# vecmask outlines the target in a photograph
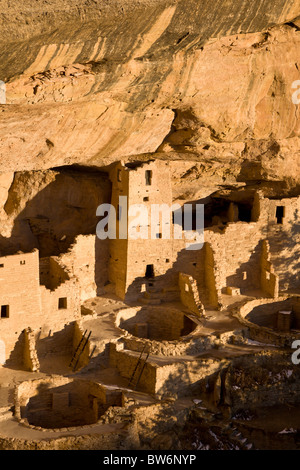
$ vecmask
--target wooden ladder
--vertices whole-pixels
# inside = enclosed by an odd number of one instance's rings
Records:
[[[69,367],[73,367],[73,372],[75,372],[77,366],[82,353],[87,345],[92,332],[90,331],[87,337],[86,336],[87,331],[86,329],[84,333],[81,338],[81,339],[76,348],[73,355],[69,365]]]
[[[151,350],[149,349],[146,353],[145,348],[146,350],[146,345],[145,343],[139,357],[132,374],[128,384],[128,386],[133,386],[133,390],[137,390],[136,389],[139,383],[148,359]],[[143,362],[139,375],[137,375],[139,367]],[[135,383],[134,384],[134,380],[137,376],[137,379]],[[145,358],[143,360],[143,354],[145,354]]]

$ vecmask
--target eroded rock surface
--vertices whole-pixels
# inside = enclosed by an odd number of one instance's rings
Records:
[[[149,158],[149,154],[159,158],[194,160],[213,167],[223,181],[227,181],[229,175],[236,180],[288,180],[293,187],[298,182],[299,156],[299,131],[298,108],[292,101],[292,83],[299,78],[298,62],[299,36],[298,17],[300,13],[298,2],[277,1],[233,2],[202,2],[141,2],[137,5],[127,2],[63,2],[55,1],[34,5],[30,2],[2,2],[0,78],[7,83],[7,105],[0,108],[0,157],[2,172],[41,169],[77,163],[102,166],[121,159]],[[224,172],[217,169],[221,161]]]

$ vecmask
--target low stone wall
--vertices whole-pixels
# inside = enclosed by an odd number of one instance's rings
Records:
[[[147,349],[151,349],[151,355],[164,356],[171,356],[193,355],[209,349],[213,347],[216,339],[214,335],[202,337],[188,338],[184,338],[179,341],[162,341],[160,342],[136,338],[130,335],[126,335],[123,339],[125,345],[125,349],[141,352],[145,344]]]
[[[275,300],[271,298],[261,299],[257,299],[246,302],[245,304],[235,310],[233,314],[240,322],[248,328],[249,332],[249,336],[252,340],[277,346],[282,347],[290,347],[294,339],[299,339],[300,333],[288,333],[276,331],[270,328],[263,326],[257,325],[251,322],[245,318],[254,308],[266,304],[283,302],[289,299],[289,297],[282,297]]]
[[[72,430],[85,425],[91,426],[99,421],[100,418],[110,406],[122,406],[124,401],[123,394],[120,390],[107,390],[103,385],[89,380],[79,379],[75,379],[59,376],[52,376],[47,378],[26,381],[17,386],[15,390],[15,409],[14,416],[23,424],[33,429],[43,430],[45,429],[50,432],[56,432],[60,430]],[[61,423],[60,427],[53,425]]]
[[[115,322],[116,326],[126,331],[135,336],[139,336],[145,339],[149,339],[153,341],[173,341],[180,340],[184,337],[186,337],[196,329],[198,320],[193,318],[190,314],[176,308],[151,306],[144,307],[132,308],[122,310],[117,314]]]
[[[160,396],[166,393],[175,393],[179,395],[187,395],[193,392],[198,383],[205,379],[208,373],[210,375],[217,371],[224,366],[223,361],[210,359],[200,359],[196,360],[189,360],[172,362],[172,360],[163,364],[157,364],[153,361],[147,361],[137,389],[155,396]],[[139,354],[135,354],[128,350],[124,350],[124,343],[110,343],[109,354],[109,361],[110,367],[116,367],[122,377],[127,378],[129,382],[138,362]],[[138,377],[144,363],[143,359],[137,370],[136,377]],[[146,358],[144,353],[143,358]]]
[[[198,325],[193,332],[176,340],[169,341],[165,340],[159,341],[146,338],[139,338],[119,326],[121,324],[134,317],[141,307],[137,308],[121,309],[116,316],[115,324],[124,334],[123,340],[125,349],[141,352],[145,345],[147,350],[151,350],[151,355],[166,356],[175,356],[195,354],[213,347],[216,336],[197,336]],[[195,316],[194,322],[200,322]],[[188,318],[194,318],[190,314]],[[150,309],[154,307],[146,307]],[[184,312],[179,312],[184,315]],[[201,326],[199,323],[199,329]]]
[[[187,396],[197,392],[201,383],[207,379],[207,377],[214,374],[224,367],[225,361],[210,359],[200,359],[202,360],[197,360],[181,362],[177,362],[172,364],[167,364],[157,368],[156,379],[156,395],[163,395],[166,393],[173,393],[179,396]]]
[[[132,351],[124,350],[124,343],[109,343],[109,367],[117,368],[121,376],[125,378],[129,381],[134,371],[139,359],[139,354],[132,353]],[[156,393],[156,379],[157,365],[147,360],[142,374],[138,385],[138,389],[153,395]],[[135,378],[136,378],[140,375],[141,369],[144,365],[144,361],[143,360],[137,370]],[[142,357],[145,358],[145,355]]]
[[[24,440],[17,438],[12,438],[0,437],[0,450],[68,450],[72,449],[81,450],[116,450],[120,449],[120,442],[123,442],[127,438],[130,444],[129,434],[128,429],[123,430],[121,426],[109,432],[107,429],[103,429],[103,434],[99,433],[91,434],[91,426],[81,426],[82,434],[79,436],[77,435],[65,437],[65,429],[63,432],[64,436],[56,437],[52,439],[43,439],[43,433],[39,440],[28,439]]]

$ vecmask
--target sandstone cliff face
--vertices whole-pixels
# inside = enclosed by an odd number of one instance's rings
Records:
[[[101,167],[117,160],[139,160],[151,157],[192,162],[189,167],[206,181],[209,172],[214,185],[264,180],[285,181],[285,190],[295,189],[299,183],[299,107],[292,102],[292,83],[299,78],[300,2],[279,0],[233,1],[142,1],[137,4],[121,1],[65,1],[53,0],[36,4],[26,1],[11,2],[2,0],[0,4],[0,77],[7,85],[7,104],[0,107],[0,163],[2,172],[45,169],[77,163]]]
[[[1,202],[3,206],[0,211],[1,226],[0,231],[0,243],[2,253],[12,254],[19,250],[30,251],[35,247],[39,247],[40,255],[45,256],[55,255],[62,252],[66,252],[78,234],[95,234],[96,220],[96,210],[99,204],[110,202],[111,185],[106,175],[99,172],[71,171],[66,169],[50,170],[16,172],[11,180],[11,175],[6,174],[2,175],[10,184],[9,191],[4,187],[0,194],[4,196]]]

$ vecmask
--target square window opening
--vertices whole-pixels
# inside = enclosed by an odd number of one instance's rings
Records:
[[[65,297],[63,298],[59,298],[58,303],[58,308],[61,309],[67,309],[67,298]]]

